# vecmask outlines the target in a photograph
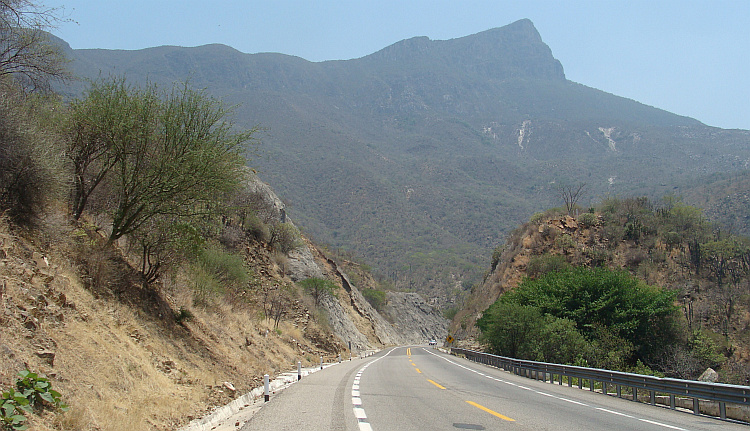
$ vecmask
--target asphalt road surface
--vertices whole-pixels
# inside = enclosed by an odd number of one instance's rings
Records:
[[[602,395],[583,390],[528,379],[446,354],[427,346],[413,346],[388,349],[370,358],[341,363],[311,375],[274,396],[241,430],[323,430],[368,431],[461,430],[654,430],[750,430],[748,426]]]

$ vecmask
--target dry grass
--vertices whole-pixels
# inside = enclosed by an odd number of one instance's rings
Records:
[[[306,328],[318,328],[317,324],[306,318],[307,312],[299,300],[275,332],[272,323],[262,319],[249,300],[238,301],[215,297],[211,308],[193,307],[195,297],[179,274],[159,288],[159,297],[173,310],[188,309],[193,317],[178,324],[172,315],[164,311],[164,305],[144,303],[151,296],[127,292],[138,287],[126,284],[129,277],[108,272],[113,268],[102,265],[102,273],[84,280],[79,275],[81,261],[73,254],[80,248],[71,244],[71,229],[61,235],[69,240],[43,241],[51,268],[42,268],[31,258],[40,254],[39,245],[13,232],[0,220],[0,387],[5,388],[13,384],[16,373],[25,367],[46,374],[72,410],[62,414],[49,412],[30,418],[31,430],[121,431],[130,430],[173,430],[261,384],[263,374],[276,374],[293,369],[298,360],[309,366],[324,352],[304,336]],[[34,353],[43,349],[56,352],[53,364],[47,363]],[[266,267],[264,271],[278,283],[284,277],[273,267]],[[224,387],[223,382],[231,382],[237,390],[235,394]],[[125,292],[108,291],[112,286]]]

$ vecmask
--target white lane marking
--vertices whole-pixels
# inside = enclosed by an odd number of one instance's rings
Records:
[[[424,351],[459,367],[493,380],[537,393],[541,395],[586,407],[592,407],[590,405],[551,394],[540,391],[495,377],[485,375],[478,371],[457,363],[451,360],[423,348]],[[683,428],[678,427],[646,419],[640,418],[619,412],[602,408],[594,407],[594,409],[616,415],[667,428],[683,431],[688,431]]]
[[[394,348],[382,356],[368,363],[361,368],[356,375],[352,387],[352,402],[354,415],[357,420],[360,431],[372,431],[372,428],[368,420],[364,409],[362,406],[362,401],[360,397],[360,381],[364,371],[372,364],[384,358],[396,349]]]
[[[620,416],[631,418],[635,418],[633,416],[623,413],[602,408],[594,408],[597,410]]]
[[[662,423],[649,420],[640,418],[636,418],[640,421],[668,428],[683,431],[688,431],[683,428],[678,427]]]

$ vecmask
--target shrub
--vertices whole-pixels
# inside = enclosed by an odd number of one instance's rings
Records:
[[[307,293],[311,295],[316,306],[319,306],[322,299],[326,297],[335,297],[338,286],[330,280],[314,277],[303,280],[298,283]]]
[[[290,223],[275,223],[270,229],[270,237],[269,244],[276,250],[286,254],[302,246],[299,230],[295,226]]]
[[[592,212],[588,212],[580,215],[577,221],[580,226],[584,228],[589,228],[598,225],[598,219],[595,214],[591,213]]]
[[[442,311],[443,317],[444,317],[448,320],[452,321],[458,312],[460,307],[454,306],[446,309]]]
[[[563,253],[567,254],[571,249],[575,249],[576,244],[571,235],[567,234],[563,234],[554,239],[556,240],[554,242],[555,247],[561,249]]]
[[[258,241],[268,243],[271,237],[271,232],[268,225],[261,220],[256,214],[249,214],[246,218],[244,222],[244,228],[247,234],[252,238]]]
[[[0,398],[0,421],[4,429],[19,431],[29,429],[24,423],[27,419],[25,414],[45,408],[49,408],[64,411],[68,411],[68,406],[62,402],[60,393],[52,389],[52,384],[45,376],[26,370],[17,373],[20,378],[16,380],[16,387],[3,392]]]
[[[370,288],[361,290],[361,292],[365,298],[376,310],[381,312],[386,303],[386,292]]]
[[[526,275],[532,278],[537,278],[550,272],[561,271],[570,268],[570,264],[566,261],[565,256],[546,254],[541,256],[532,257],[527,265]]]
[[[60,154],[52,137],[41,130],[35,125],[36,121],[23,112],[21,106],[27,103],[20,97],[0,92],[0,212],[4,212],[10,221],[18,225],[26,226],[34,224],[38,220],[48,201],[59,196],[63,186],[62,177],[64,172]]]

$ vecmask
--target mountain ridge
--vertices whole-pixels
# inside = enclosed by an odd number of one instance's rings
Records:
[[[401,41],[359,59],[316,62],[277,53],[244,54],[220,44],[191,48],[162,47],[130,52],[72,50],[73,68],[79,75],[95,79],[113,72],[137,83],[152,82],[168,89],[176,81],[186,81],[235,106],[235,121],[241,127],[261,126],[268,131],[263,138],[263,154],[252,162],[264,180],[289,200],[289,213],[316,240],[363,257],[398,289],[415,289],[448,303],[480,278],[489,255],[509,231],[537,211],[560,204],[557,188],[562,184],[588,183],[586,204],[612,194],[643,194],[655,197],[678,190],[707,174],[745,170],[750,159],[750,140],[744,132],[709,128],[698,121],[566,80],[562,66],[529,19],[444,42],[421,37]],[[62,89],[70,98],[82,92],[82,84]]]

